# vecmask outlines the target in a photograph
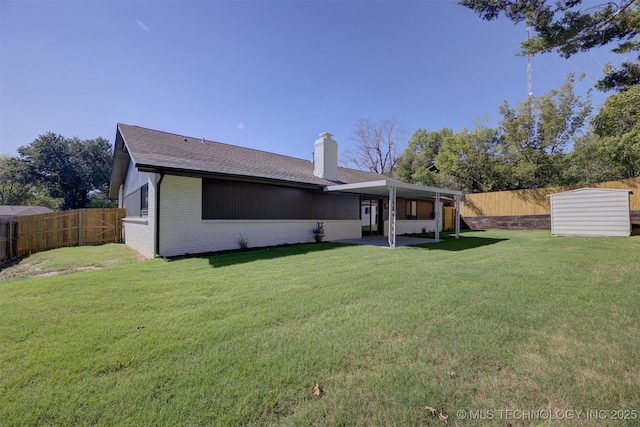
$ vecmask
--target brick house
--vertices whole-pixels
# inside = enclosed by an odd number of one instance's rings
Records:
[[[365,234],[387,235],[391,247],[395,247],[395,235],[418,232],[424,229],[439,232],[442,228],[442,213],[443,196],[454,197],[458,206],[461,194],[457,191],[407,184],[376,173],[338,167],[337,144],[328,133],[322,133],[314,145],[314,162],[272,153],[119,123],[117,127],[109,196],[118,199],[118,205],[128,210],[124,223],[125,243],[147,257],[161,256],[165,257],[237,249],[242,239],[251,247],[263,247],[314,241],[313,230],[318,222],[323,222],[326,241],[360,238]],[[363,224],[363,205],[377,214],[368,216],[375,224]],[[459,216],[455,228],[459,233]]]

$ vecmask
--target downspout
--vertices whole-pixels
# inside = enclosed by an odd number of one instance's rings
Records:
[[[157,172],[160,174],[160,178],[156,185],[155,212],[156,219],[155,220],[155,256],[158,257],[162,256],[159,254],[160,245],[160,194],[161,184],[165,175],[164,171],[161,170]]]

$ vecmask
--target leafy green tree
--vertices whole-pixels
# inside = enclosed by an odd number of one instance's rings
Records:
[[[597,82],[595,86],[598,90],[604,91],[613,90],[624,90],[625,88],[640,84],[640,52],[638,52],[636,63],[629,60],[624,61],[618,68],[614,67],[609,63],[606,64],[603,71],[606,76]],[[640,51],[640,45],[640,41],[628,41],[612,51],[619,53],[624,53],[634,51],[632,50]]]
[[[39,136],[31,144],[17,148],[21,159],[25,166],[25,182],[35,186],[41,186],[46,189],[50,197],[62,199],[61,209],[70,209],[86,207],[89,202],[89,195],[100,191],[106,192],[110,176],[111,158],[111,146],[107,140],[103,138],[92,139],[83,141],[76,137],[66,138],[58,134],[49,132]]]
[[[28,181],[25,163],[18,158],[3,154],[0,158],[0,204],[4,205],[39,206],[45,206],[55,210],[59,208],[61,201],[53,198],[49,196],[44,188],[36,186]]]
[[[607,155],[600,147],[600,138],[591,132],[588,133],[576,139],[574,142],[572,151],[565,158],[563,164],[563,182],[568,185],[594,183],[614,180],[619,178],[612,163]]]
[[[470,131],[466,128],[457,133],[444,138],[436,160],[440,173],[452,180],[452,187],[469,192],[485,192],[500,189],[496,184],[500,181],[497,177],[497,170],[496,166],[499,160],[496,156],[499,140],[498,131],[480,124]]]
[[[0,204],[5,205],[26,205],[29,198],[30,190],[29,186],[25,184],[24,175],[24,167],[18,159],[7,155],[2,155],[0,158]]]
[[[522,53],[541,53],[555,51],[565,58],[598,47],[617,42],[618,46],[612,51],[622,53],[640,50],[640,42],[632,39],[640,34],[640,2],[636,0],[624,0],[619,3],[606,2],[594,7],[585,6],[581,0],[460,0],[458,3],[478,13],[483,20],[495,20],[502,14],[515,23],[525,22],[535,30],[534,37],[521,43]],[[626,61],[621,67],[616,69],[610,66],[605,72],[605,78],[598,83],[597,87],[602,90],[613,89],[640,82],[640,68],[637,63]]]
[[[44,206],[49,208],[53,210],[60,210],[63,201],[60,199],[51,197],[46,190],[42,187],[31,187],[30,195],[27,201],[26,205],[37,206]]]
[[[395,177],[403,181],[422,185],[435,186],[441,185],[440,181],[442,177],[438,172],[436,164],[436,158],[439,153],[444,139],[453,135],[452,129],[443,128],[434,132],[430,132],[424,129],[420,128],[413,133],[407,144],[407,146],[399,158],[397,167],[395,171]]]
[[[89,202],[87,207],[92,208],[117,208],[118,204],[117,200],[110,200],[107,196],[107,191],[99,191],[89,195]]]
[[[636,177],[640,175],[640,85],[634,85],[607,98],[603,106],[593,121],[594,132],[600,137],[599,144],[599,150],[612,164],[618,178]]]
[[[519,102],[515,108],[511,108],[505,100],[498,112],[503,116],[500,126],[502,137],[502,157],[509,170],[511,189],[534,188],[562,184],[562,160],[568,147],[584,126],[591,111],[591,104],[588,98],[584,101],[573,92],[574,76],[569,74],[565,82],[560,88],[538,97],[531,96],[525,101]]]

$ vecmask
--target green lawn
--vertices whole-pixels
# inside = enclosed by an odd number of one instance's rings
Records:
[[[548,232],[485,231],[464,233],[462,239],[396,249],[323,243],[277,248],[171,261],[140,260],[122,244],[54,250],[26,259],[0,275],[0,425],[315,425],[370,426],[445,425],[424,407],[442,408],[450,426],[547,425],[636,426],[640,419],[640,238],[551,238]],[[66,273],[34,278],[29,263],[43,270]],[[543,418],[580,416],[580,420],[549,420]],[[311,394],[317,382],[323,391],[320,397]]]

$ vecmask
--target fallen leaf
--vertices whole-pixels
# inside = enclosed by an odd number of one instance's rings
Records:
[[[427,405],[424,409],[429,411],[430,415],[433,416],[437,416],[442,422],[447,423],[448,423],[448,415],[444,414],[444,408],[438,409],[428,406]]]
[[[428,406],[427,405],[424,409],[429,411],[430,415],[432,416],[436,416],[438,414],[438,410],[432,407]]]
[[[313,391],[313,396],[320,397],[322,393],[321,387],[320,389],[318,382],[316,384]]]

